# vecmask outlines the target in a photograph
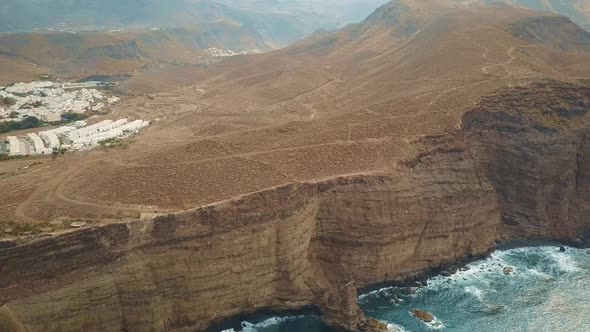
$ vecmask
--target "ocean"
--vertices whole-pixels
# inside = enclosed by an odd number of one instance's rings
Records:
[[[542,332],[590,332],[590,249],[567,248],[563,253],[555,246],[539,246],[495,251],[489,258],[471,263],[466,268],[449,277],[439,276],[430,279],[426,287],[416,288],[394,287],[384,288],[359,296],[359,302],[366,315],[384,321],[401,331],[446,331],[469,332],[479,331]],[[319,316],[310,314],[278,317],[271,317],[242,322],[241,328],[233,328],[234,332],[321,332],[334,331],[322,325]],[[414,317],[411,313],[412,308],[427,311],[437,318],[428,325]],[[512,274],[505,270],[506,266],[512,268]]]

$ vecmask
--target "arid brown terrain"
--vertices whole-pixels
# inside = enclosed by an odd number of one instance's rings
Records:
[[[187,28],[137,31],[87,32],[72,33],[68,32],[36,32],[0,34],[0,84],[4,85],[21,81],[36,80],[43,75],[50,75],[67,80],[77,80],[96,75],[111,76],[128,76],[137,75],[141,77],[141,73],[170,68],[172,75],[177,67],[188,68],[189,72],[201,65],[219,60],[206,52],[207,48],[233,49],[243,51],[267,51],[274,48],[253,31],[226,23],[216,23]],[[157,87],[165,86],[167,80],[164,76],[160,82],[152,82]]]
[[[360,24],[331,33],[320,32],[288,48],[260,55],[234,57],[190,74],[198,79],[185,88],[126,99],[106,118],[129,117],[152,120],[152,126],[134,139],[130,147],[67,155],[27,168],[34,160],[0,162],[0,225],[31,224],[44,233],[0,242],[0,330],[64,331],[71,330],[204,330],[225,318],[262,309],[293,310],[311,306],[318,310],[329,324],[352,331],[362,330],[364,317],[356,302],[356,288],[386,281],[399,281],[491,251],[498,241],[517,239],[551,239],[582,242],[590,230],[587,214],[590,189],[590,147],[587,134],[590,127],[590,33],[561,16],[505,6],[469,6],[442,0],[407,0],[388,3]],[[87,222],[85,230],[67,231],[73,221]]]

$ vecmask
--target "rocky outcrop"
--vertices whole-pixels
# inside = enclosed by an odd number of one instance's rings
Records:
[[[360,324],[358,328],[359,332],[398,332],[398,329],[395,329],[380,321],[373,319],[367,319],[362,323]]]
[[[466,132],[466,142],[472,156],[496,190],[502,213],[502,238],[506,240],[540,240],[549,239],[580,242],[590,230],[590,222],[586,217],[590,211],[590,139],[588,135],[590,128],[590,88],[571,84],[547,82],[526,87],[510,89],[484,99],[476,109],[466,115],[463,122]]]
[[[434,321],[435,319],[435,317],[431,314],[428,312],[416,309],[412,309],[411,312],[416,318],[424,322],[429,323]]]
[[[514,273],[514,268],[512,267],[504,267],[503,269],[503,273],[506,275],[510,275]]]

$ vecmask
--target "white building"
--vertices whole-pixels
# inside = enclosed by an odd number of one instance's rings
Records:
[[[50,154],[52,153],[52,149],[48,148],[46,148],[43,141],[40,137],[40,136],[34,133],[30,133],[26,136],[32,141],[34,149],[35,154],[40,155],[46,154]]]
[[[24,153],[21,148],[20,143],[17,137],[13,136],[8,136],[7,139],[9,143],[9,155],[12,156],[16,156],[23,155]]]
[[[54,131],[46,131],[44,132],[39,133],[39,135],[46,145],[51,150],[60,148],[61,145],[59,139]]]
[[[10,151],[10,155],[44,155],[51,154],[54,149],[62,148],[68,150],[88,150],[110,139],[127,137],[138,132],[149,125],[149,121],[137,120],[130,122],[126,119],[121,119],[116,121],[106,120],[100,122],[86,127],[78,128],[74,126],[64,126],[45,131],[39,132],[39,134],[31,133],[24,138],[19,139],[13,135],[8,137]]]
[[[73,113],[80,114],[93,111],[96,112],[103,110],[107,105],[118,101],[119,97],[112,97],[108,98],[98,90],[91,87],[97,87],[97,83],[67,83],[59,84],[51,82],[32,82],[30,83],[18,83],[10,87],[4,88],[0,88],[0,98],[9,98],[15,100],[15,104],[3,110],[0,110],[0,115],[5,117],[12,112],[17,112],[20,118],[24,118],[28,116],[33,116],[38,118],[47,122],[61,121],[61,115],[67,113]]]
[[[57,122],[62,120],[61,118],[61,114],[53,113],[50,113],[46,114],[41,114],[39,118],[43,121],[46,122]]]

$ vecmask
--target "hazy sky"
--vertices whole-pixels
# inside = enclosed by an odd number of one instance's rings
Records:
[[[236,7],[247,8],[260,11],[266,11],[278,9],[289,10],[296,10],[317,13],[332,19],[336,18],[339,19],[341,24],[360,22],[380,6],[390,1],[388,0],[216,0]]]
[[[212,22],[228,22],[254,28],[263,35],[269,35],[281,45],[303,37],[319,29],[335,29],[350,23],[360,22],[388,0],[99,0],[0,0],[0,32],[25,32],[37,29],[54,31],[66,29],[78,31],[84,30],[143,29],[147,27],[190,27],[196,24]]]

